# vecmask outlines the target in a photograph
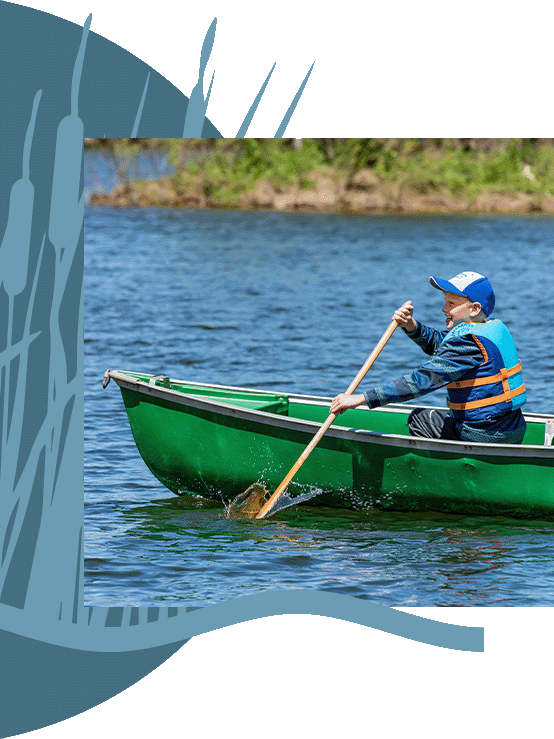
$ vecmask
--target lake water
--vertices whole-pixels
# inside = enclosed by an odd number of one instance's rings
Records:
[[[171,494],[148,472],[135,447],[117,384],[101,389],[106,368],[142,371],[181,379],[332,396],[345,390],[390,322],[394,308],[411,298],[419,320],[443,328],[442,295],[429,285],[429,274],[449,277],[466,268],[487,274],[496,288],[497,314],[512,329],[524,367],[530,412],[554,412],[554,353],[551,336],[554,219],[541,217],[404,217],[87,207],[85,225],[85,605],[206,605],[270,589],[306,588],[346,594],[391,606],[554,606],[554,521],[323,509],[307,505],[288,508],[261,522],[228,519],[220,503]],[[367,388],[419,366],[425,356],[400,332],[396,332],[360,387]],[[422,400],[431,405],[445,405],[443,391]]]

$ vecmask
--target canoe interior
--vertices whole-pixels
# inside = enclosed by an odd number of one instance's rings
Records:
[[[171,381],[171,390],[195,397],[214,400],[236,406],[286,416],[291,416],[297,419],[322,423],[327,419],[329,411],[327,405],[321,403],[321,399],[255,390],[191,383],[182,383]],[[352,409],[345,412],[335,421],[335,425],[380,433],[410,436],[406,420],[413,407],[405,405],[372,410],[364,409]],[[526,414],[527,430],[522,445],[541,446],[545,444],[545,417]],[[128,376],[148,384],[152,379],[152,375],[126,372]],[[164,387],[163,381],[157,380],[154,384],[160,387]]]

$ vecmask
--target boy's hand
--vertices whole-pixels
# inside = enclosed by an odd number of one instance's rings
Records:
[[[355,408],[361,405],[365,402],[365,397],[363,394],[353,395],[349,395],[342,393],[333,399],[330,409],[330,413],[338,415],[350,408]]]
[[[405,304],[397,309],[393,315],[392,319],[396,321],[401,328],[403,328],[410,333],[416,330],[417,324],[413,317],[413,306],[410,304]]]

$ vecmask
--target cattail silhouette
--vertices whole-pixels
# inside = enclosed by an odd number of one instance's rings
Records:
[[[205,72],[213,46],[216,30],[217,18],[214,18],[206,34],[201,51],[198,81],[192,91],[188,102],[183,133],[183,138],[197,138],[202,136],[202,130],[215,72],[212,77],[208,94],[205,101],[203,93],[203,80]]]
[[[10,565],[13,553],[27,509],[32,486],[30,478],[37,464],[40,451],[44,446],[46,439],[40,432],[27,461],[24,469],[16,484],[16,468],[23,424],[25,392],[28,367],[29,346],[40,333],[30,334],[30,324],[36,297],[38,278],[42,264],[46,234],[44,234],[33,280],[25,322],[23,338],[19,344],[12,346],[10,354],[19,353],[19,372],[12,413],[12,420],[8,439],[2,450],[2,474],[0,480],[0,526],[7,522],[4,532],[0,570],[0,586],[2,590],[1,602],[14,604],[10,594],[5,591],[5,578]],[[15,589],[20,592],[20,583]],[[4,417],[4,426],[8,422]],[[13,500],[18,496],[14,506]],[[10,508],[12,509],[8,520]]]
[[[87,40],[91,19],[90,14],[85,22],[72,76],[70,113],[58,126],[53,169],[48,235],[55,252],[54,286],[51,303],[49,328],[50,348],[46,417],[15,488],[22,499],[29,484],[33,491],[24,506],[19,505],[11,538],[17,540],[24,535],[27,547],[34,546],[33,567],[26,567],[25,555],[15,546],[4,577],[1,600],[29,608],[42,608],[45,613],[61,618],[72,617],[75,588],[66,583],[75,581],[75,557],[77,550],[78,531],[64,531],[63,536],[52,537],[61,510],[79,512],[82,503],[71,488],[64,488],[65,495],[55,498],[56,479],[63,476],[68,465],[74,475],[74,463],[67,453],[66,440],[74,438],[79,424],[72,410],[75,405],[80,382],[78,357],[76,368],[67,361],[72,347],[63,344],[60,327],[60,310],[67,288],[82,234],[84,214],[84,195],[81,191],[84,127],[78,112],[79,91]],[[62,591],[52,585],[51,572],[57,572],[63,584]],[[82,294],[77,318],[78,330],[82,330]],[[23,510],[31,510],[33,516],[21,518]],[[20,581],[14,576],[19,570],[23,573]],[[72,607],[62,609],[62,604],[70,602]],[[40,527],[32,526],[39,519]],[[5,564],[9,561],[9,550]]]
[[[8,221],[5,233],[0,248],[0,262],[1,268],[0,276],[7,294],[12,298],[22,292],[26,286],[30,250],[31,230],[34,200],[34,187],[30,179],[30,155],[39,104],[43,90],[39,90],[36,94],[34,99],[31,117],[28,125],[24,143],[23,156],[22,178],[14,183],[11,190]]]
[[[50,422],[52,426],[52,439],[49,453],[46,459],[46,487],[52,486],[52,498],[54,494],[53,488],[63,449],[60,445],[60,439],[63,408],[69,400],[67,382],[67,367],[58,318],[62,299],[83,225],[84,211],[84,191],[79,199],[81,182],[84,130],[83,123],[78,114],[78,98],[87,40],[92,18],[91,13],[84,24],[81,41],[74,65],[71,89],[71,113],[59,122],[55,153],[49,226],[49,238],[56,251],[56,265],[53,300],[50,316],[50,338],[51,342],[48,405]]]
[[[15,182],[11,189],[8,221],[0,249],[0,278],[9,299],[7,345],[12,348],[14,297],[22,292],[26,286],[29,260],[34,199],[34,187],[30,179],[30,155],[39,104],[42,92],[40,89],[35,95],[32,111],[25,138],[23,152],[22,178]],[[5,366],[4,396],[2,434],[2,450],[5,454],[9,428],[9,400],[11,395],[10,370],[10,356],[8,355]]]
[[[296,94],[283,119],[275,135],[276,139],[282,137],[293,114],[313,69],[315,61],[311,66],[300,87]]]
[[[138,133],[138,128],[142,114],[143,109],[145,101],[150,78],[150,73],[149,71],[146,81],[139,106],[131,134],[131,138],[136,138]]]
[[[49,225],[49,238],[55,249],[59,261],[63,255],[63,249],[67,246],[75,246],[82,227],[84,212],[84,192],[80,200],[78,196],[81,180],[81,165],[84,135],[84,125],[78,114],[78,98],[87,39],[92,17],[90,14],[84,25],[81,42],[74,67],[71,91],[71,113],[60,121],[57,132]]]
[[[266,88],[270,78],[275,68],[276,64],[275,62],[272,67],[249,110],[239,130],[236,135],[236,138],[244,138],[257,108]]]

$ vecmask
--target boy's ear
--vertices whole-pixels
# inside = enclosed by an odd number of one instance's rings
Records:
[[[478,315],[481,312],[482,308],[481,304],[477,302],[474,302],[471,310],[474,315]]]

